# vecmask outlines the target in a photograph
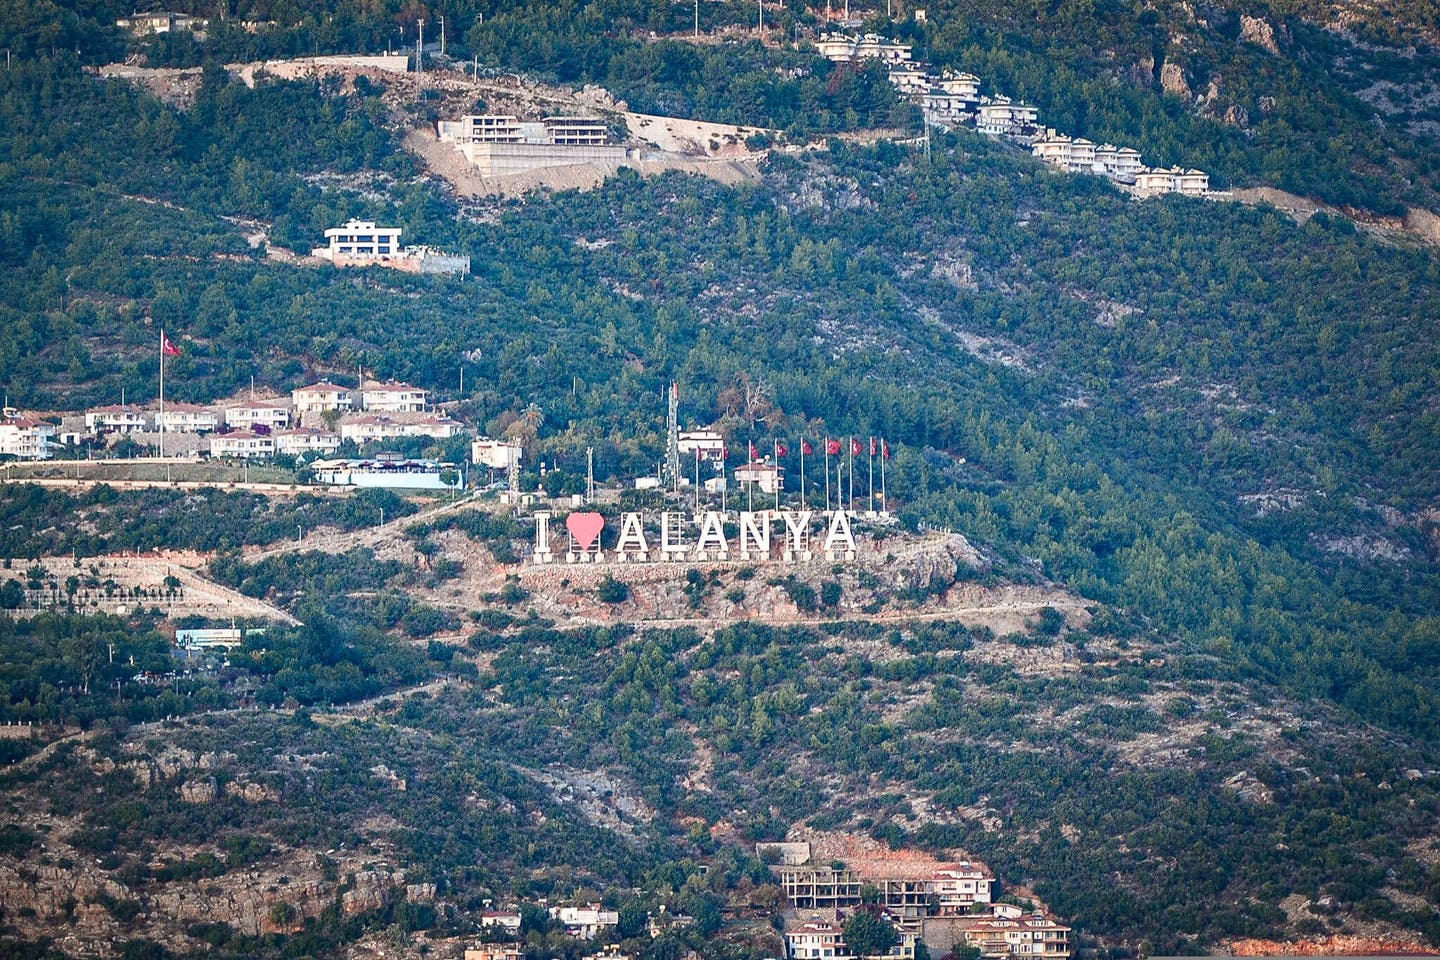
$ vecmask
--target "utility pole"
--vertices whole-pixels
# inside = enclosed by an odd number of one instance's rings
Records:
[[[445,18],[441,15],[438,17],[441,31],[441,45],[440,52],[443,57],[446,52]],[[888,5],[889,0],[887,0]]]
[[[699,27],[699,0],[695,0],[694,11],[694,37],[698,40],[700,34]]]
[[[594,500],[594,468],[593,447],[587,447],[587,472],[586,503],[591,504]]]

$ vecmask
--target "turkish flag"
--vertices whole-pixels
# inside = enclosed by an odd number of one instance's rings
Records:
[[[749,445],[749,457],[751,461],[755,461],[759,459],[759,452],[752,441]]]
[[[181,350],[173,344],[162,331],[162,342],[161,347],[163,355],[172,356],[177,356],[181,355]]]
[[[788,447],[782,443],[778,443],[775,448],[775,455],[778,457],[783,457],[788,456]]]
[[[828,454],[837,456],[841,453],[842,447],[841,442],[837,439],[826,439],[826,449]]]
[[[855,456],[861,455],[862,451],[862,445],[858,439],[851,437],[851,454]]]
[[[801,449],[803,455],[814,455],[814,450],[811,444],[808,440],[802,440]]]
[[[884,459],[891,459],[891,449],[887,442],[882,441],[882,454]]]
[[[879,452],[878,445],[876,438],[870,437],[870,456],[875,456]]]

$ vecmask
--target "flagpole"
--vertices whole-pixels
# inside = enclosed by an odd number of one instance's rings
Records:
[[[781,484],[778,445],[778,439],[772,439],[774,447],[774,456],[776,476],[775,493],[775,510],[778,512],[780,504],[780,490]]]
[[[163,328],[160,332],[159,352],[159,455],[162,460],[165,455],[164,380],[165,356],[164,348],[166,339]]]
[[[881,507],[882,512],[888,512],[888,502],[886,490],[886,473],[885,462],[888,456],[888,444],[882,436],[881,443],[881,466],[882,484]]]
[[[801,507],[802,511],[807,505],[805,495],[805,446],[808,441],[802,437],[800,443],[800,469],[801,483],[800,490]]]
[[[700,511],[700,450],[697,445],[695,453],[695,513],[698,518]]]
[[[827,434],[825,441],[825,493],[826,499],[825,504],[825,508],[827,512],[831,509],[831,496],[829,466],[830,446],[830,440]]]
[[[849,475],[848,494],[845,509],[848,511],[852,509],[854,501],[853,490],[854,478],[853,463],[855,439],[852,435],[849,439],[848,454]]]
[[[750,481],[746,484],[747,500],[747,512],[753,512],[753,494],[755,482],[754,471],[754,464],[757,459],[758,452],[753,443],[753,439],[748,441],[747,452],[751,475]]]
[[[869,442],[869,461],[868,465],[869,475],[868,484],[870,504],[870,511],[873,515],[875,509],[873,484],[874,472],[875,438],[872,436],[868,438]]]

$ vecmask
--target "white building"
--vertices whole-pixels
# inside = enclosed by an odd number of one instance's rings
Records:
[[[333,260],[348,258],[377,258],[397,255],[401,249],[399,239],[403,228],[395,227],[379,227],[375,222],[351,219],[341,227],[326,229],[325,234],[329,247],[314,249],[313,255]]]
[[[256,426],[264,426],[276,431],[289,427],[291,414],[290,407],[281,400],[253,401],[225,407],[224,411],[225,425],[242,429],[251,429]]]
[[[940,912],[946,915],[965,913],[973,903],[991,903],[995,879],[986,866],[973,862],[965,861],[946,865],[935,870],[932,877],[934,894],[938,900]]]
[[[495,927],[503,930],[512,935],[518,935],[522,924],[522,917],[520,913],[513,911],[487,909],[480,914],[479,921],[482,927]]]
[[[292,403],[296,414],[325,412],[334,410],[344,412],[355,408],[354,392],[330,383],[327,379],[308,386],[292,390]]]
[[[202,33],[208,26],[208,19],[176,12],[137,13],[129,17],[115,20],[116,27],[126,30],[136,36],[143,36],[180,30]]]
[[[992,99],[982,98],[976,112],[976,130],[986,135],[1016,137],[1030,135],[1038,125],[1038,108],[1028,104],[1012,102],[1008,97],[998,96]]]
[[[500,470],[508,470],[512,467],[518,467],[523,457],[523,447],[520,443],[491,439],[487,437],[480,437],[471,442],[471,459],[474,464]]]
[[[840,960],[854,957],[844,940],[843,926],[838,922],[821,918],[817,915],[786,931],[785,936],[788,957],[792,960]]]
[[[93,435],[118,433],[123,434],[146,431],[150,428],[152,422],[149,413],[137,406],[110,405],[85,412],[85,429]]]
[[[405,437],[427,437],[435,439],[448,439],[456,436],[464,429],[462,424],[446,417],[434,415],[426,415],[414,417],[377,415],[357,415],[340,421],[339,434],[342,441],[352,441],[358,444]]]
[[[464,474],[453,464],[423,459],[407,459],[395,453],[382,453],[368,459],[324,459],[314,461],[311,466],[317,484],[346,485],[368,488],[416,489],[425,490],[453,490],[464,486]]]
[[[1097,168],[1110,178],[1127,183],[1134,183],[1137,176],[1144,168],[1140,152],[1131,147],[1120,147],[1110,144],[1102,144],[1095,149],[1095,161]]]
[[[175,403],[165,405],[163,412],[157,412],[154,419],[156,429],[168,432],[192,433],[211,432],[219,427],[219,418],[213,409],[189,404]]]
[[[1071,172],[1089,174],[1095,172],[1096,158],[1096,143],[1084,138],[1074,138],[1053,133],[1036,140],[1032,145],[1032,155],[1057,168]]]
[[[996,917],[980,921],[963,929],[963,936],[969,944],[980,949],[982,956],[989,958],[1019,957],[1060,959],[1070,956],[1070,928],[1039,913],[1017,918]]]
[[[361,410],[385,413],[410,412],[419,412],[425,410],[429,392],[406,383],[390,380],[383,383],[371,382],[364,384],[361,393]]]
[[[817,43],[817,48],[822,56],[835,62],[848,62],[867,59],[878,59],[887,64],[896,64],[911,60],[912,45],[893,42],[876,34],[867,34],[859,38],[843,34],[822,34]]]
[[[726,456],[725,440],[719,432],[706,430],[680,431],[676,440],[682,464],[690,462],[697,458],[714,463],[723,462]]]
[[[275,444],[275,453],[293,456],[316,453],[332,453],[339,449],[342,439],[336,434],[313,428],[296,428],[298,429],[276,431],[270,434]]]
[[[16,416],[0,419],[0,456],[32,460],[48,459],[52,454],[52,449],[55,443],[56,427],[50,423]]]
[[[956,72],[946,69],[934,85],[948,94],[978,101],[979,97],[980,78],[972,74],[961,72]]]
[[[274,437],[246,431],[240,431],[228,434],[216,434],[209,438],[209,455],[216,458],[225,457],[248,459],[272,457],[277,452]]]
[[[901,63],[889,68],[889,80],[903,96],[912,97],[921,95],[931,87],[932,77],[920,65],[912,63]]]
[[[954,125],[969,121],[974,115],[979,102],[971,97],[959,94],[953,94],[937,87],[925,91],[919,99],[927,123]]]
[[[748,483],[755,484],[761,493],[774,494],[782,490],[784,485],[783,468],[759,460],[736,468],[735,481],[742,485]]]
[[[606,909],[596,902],[583,906],[571,906],[551,907],[549,912],[566,930],[573,937],[586,940],[593,939],[604,928],[618,925],[618,912]]]
[[[511,115],[466,115],[456,120],[437,123],[438,138],[443,142],[452,142],[467,160],[485,176],[500,176],[545,167],[621,162],[631,156],[631,148],[612,142],[610,129],[602,119],[588,117],[552,116],[536,121],[523,120]]]
[[[1174,181],[1174,188],[1176,192],[1186,196],[1204,196],[1209,190],[1209,175],[1203,171],[1196,169],[1187,169],[1181,170],[1177,168]]]

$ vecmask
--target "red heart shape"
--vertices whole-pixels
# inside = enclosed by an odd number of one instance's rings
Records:
[[[566,519],[565,525],[579,547],[581,552],[587,552],[596,541],[605,523],[604,517],[595,511],[585,513],[571,513]]]

